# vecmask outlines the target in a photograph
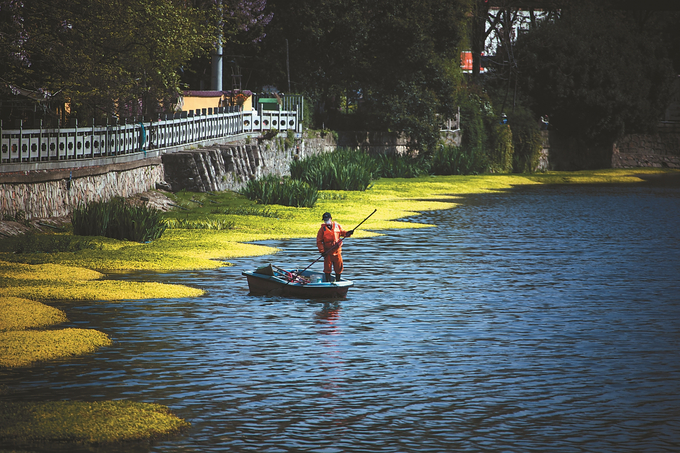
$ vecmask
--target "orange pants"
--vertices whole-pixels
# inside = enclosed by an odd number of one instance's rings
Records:
[[[330,273],[333,268],[336,274],[341,274],[344,268],[342,256],[339,254],[336,255],[332,254],[324,257],[324,273],[328,274]]]

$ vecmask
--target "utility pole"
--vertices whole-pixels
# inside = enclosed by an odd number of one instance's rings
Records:
[[[291,90],[290,79],[290,75],[289,56],[289,47],[288,40],[286,37],[286,65],[287,69],[288,89],[288,94],[290,94]]]
[[[222,7],[222,0],[218,0],[217,3],[220,18],[218,24],[218,36],[216,45],[212,57],[212,75],[211,86],[212,90],[219,91],[223,91],[223,49],[222,45],[223,37],[223,27],[222,16],[223,12]]]

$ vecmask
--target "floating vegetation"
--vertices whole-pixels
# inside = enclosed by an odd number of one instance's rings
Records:
[[[196,219],[192,220],[188,219],[180,219],[173,218],[169,219],[165,219],[166,227],[172,229],[189,229],[212,230],[228,230],[234,228],[236,222],[222,219]]]
[[[344,200],[348,197],[345,193],[341,193],[328,191],[322,191],[324,192],[319,192],[318,200],[321,201],[329,201]]]
[[[114,443],[144,440],[176,433],[190,427],[189,423],[172,414],[167,407],[156,404],[123,401],[89,402],[79,401],[27,402],[0,402],[0,443],[17,447],[39,443],[43,445],[47,442],[63,443],[65,441],[82,444],[99,444]]]
[[[0,297],[0,312],[2,315],[0,318],[0,332],[14,330],[23,330],[31,328],[40,328],[59,324],[68,321],[67,317],[63,311],[36,301],[26,299],[13,297]]]
[[[101,347],[110,345],[111,341],[106,334],[92,329],[86,329],[66,328],[68,329],[38,331],[32,330],[0,332],[0,367],[6,367],[10,368],[26,366],[36,362],[91,353]]]
[[[160,298],[195,297],[204,294],[203,290],[182,285],[174,285],[155,282],[136,282],[113,280],[100,280],[105,275],[86,268],[47,263],[35,265],[0,261],[0,297],[16,297],[34,300],[114,300]]]
[[[110,280],[94,280],[92,281],[67,281],[57,284],[47,281],[30,282],[32,284],[15,284],[7,288],[0,288],[0,296],[13,297],[19,297],[36,300],[131,300],[166,298],[198,297],[206,293],[202,290],[182,285],[167,284],[156,282],[141,282]]]
[[[102,278],[104,275],[94,270],[83,268],[50,263],[36,264],[17,263],[0,261],[0,292],[3,287],[8,287],[17,282],[27,283],[32,285],[36,281],[44,280],[51,283],[64,282],[70,282],[80,280],[93,280]]]

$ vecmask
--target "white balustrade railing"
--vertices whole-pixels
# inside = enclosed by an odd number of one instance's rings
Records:
[[[292,110],[259,110],[234,112],[227,108],[209,109],[201,114],[189,115],[185,113],[164,119],[114,124],[103,126],[44,128],[5,128],[0,121],[0,159],[3,169],[11,169],[11,165],[32,162],[66,161],[137,154],[141,158],[149,151],[175,150],[182,147],[215,139],[221,139],[242,134],[261,133],[275,129],[282,133],[291,130],[297,133],[302,132],[302,98],[299,104],[292,106]]]

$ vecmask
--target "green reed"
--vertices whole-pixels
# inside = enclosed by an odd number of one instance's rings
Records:
[[[147,242],[161,237],[166,227],[161,211],[143,206],[135,206],[128,203],[122,197],[117,197],[105,202],[95,202],[73,209],[72,222],[74,234],[84,236],[102,236],[122,240],[129,240],[139,242]]]
[[[434,152],[430,162],[430,173],[436,175],[459,175],[476,174],[482,171],[482,165],[479,154],[475,152],[474,148],[466,149],[462,147],[448,146],[441,146]]]
[[[372,180],[378,177],[378,168],[375,159],[361,150],[339,149],[334,152],[314,155],[298,161],[290,162],[291,179],[303,181],[320,190],[340,190],[363,191],[368,188]]]
[[[273,175],[269,175],[255,180],[250,180],[240,192],[244,196],[261,204],[277,204],[286,206],[301,207],[313,207],[318,199],[318,190],[306,182],[277,176]]]
[[[192,229],[215,230],[229,230],[234,228],[236,222],[220,219],[166,219],[165,221],[167,228],[174,229]]]

